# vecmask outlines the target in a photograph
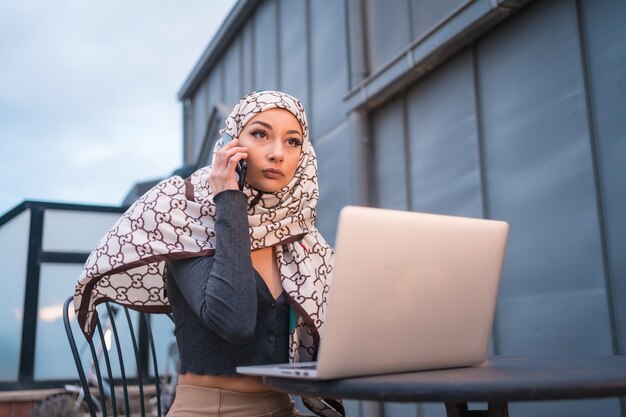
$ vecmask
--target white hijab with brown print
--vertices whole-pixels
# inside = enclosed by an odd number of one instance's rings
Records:
[[[165,290],[164,273],[165,260],[214,255],[215,249],[215,205],[208,181],[211,166],[199,169],[186,179],[174,176],[162,181],[139,198],[121,217],[100,241],[87,260],[75,289],[74,303],[79,323],[86,336],[91,338],[97,317],[96,307],[100,302],[111,301],[143,312],[170,312]],[[316,207],[319,195],[316,157],[309,139],[309,130],[303,106],[296,98],[278,91],[261,91],[251,93],[239,101],[228,117],[220,134],[227,133],[237,138],[248,121],[259,113],[272,108],[280,108],[290,111],[302,126],[303,144],[298,167],[292,180],[282,189],[274,193],[262,193],[246,185],[243,190],[248,198],[248,215],[251,250],[275,246],[283,289],[293,310],[298,314],[297,322],[291,325],[289,357],[292,362],[313,360],[323,330],[330,275],[332,268],[332,250],[315,227]],[[319,399],[304,399],[307,406],[320,415],[335,416],[343,414],[341,406]],[[223,145],[218,141],[216,151]]]

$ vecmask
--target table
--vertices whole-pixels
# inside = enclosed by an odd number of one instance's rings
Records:
[[[525,401],[592,398],[626,396],[626,356],[590,356],[586,357],[492,357],[480,366],[449,369],[319,381],[273,377],[264,377],[265,384],[278,391],[307,396],[311,396],[376,401],[407,402],[444,402],[449,417],[482,415],[497,417],[508,417],[508,401]],[[488,402],[488,410],[468,411],[467,402]]]

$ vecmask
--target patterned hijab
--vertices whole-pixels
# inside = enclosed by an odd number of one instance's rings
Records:
[[[215,204],[207,180],[211,170],[210,166],[199,169],[186,179],[174,176],[162,181],[144,194],[130,207],[104,236],[89,256],[75,289],[74,304],[80,326],[87,337],[92,337],[97,317],[96,307],[100,302],[111,301],[143,312],[169,312],[170,308],[166,295],[164,277],[166,260],[212,255],[215,251]],[[313,360],[323,328],[326,304],[329,287],[328,278],[332,270],[332,251],[315,226],[316,206],[319,194],[317,180],[316,156],[310,142],[307,121],[302,104],[294,97],[278,91],[252,92],[241,100],[229,115],[221,132],[237,138],[245,125],[252,117],[268,109],[277,108],[285,109],[294,115],[302,127],[303,142],[299,164],[293,178],[285,187],[274,193],[265,193],[245,185],[243,191],[248,199],[248,214],[251,249],[275,246],[283,289],[292,308],[298,314],[290,335],[289,357],[292,362]],[[215,151],[224,145],[218,140]]]

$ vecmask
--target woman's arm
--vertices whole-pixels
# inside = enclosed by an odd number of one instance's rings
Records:
[[[246,196],[237,190],[226,190],[217,194],[214,199],[216,206],[216,219],[215,226],[216,240],[215,255],[202,257],[170,261],[168,265],[177,284],[191,308],[206,325],[222,337],[232,343],[244,343],[252,339],[255,327],[257,306],[256,291],[256,279],[250,256],[250,243],[246,208],[247,204]]]

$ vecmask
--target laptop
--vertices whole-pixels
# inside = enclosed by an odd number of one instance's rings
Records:
[[[335,266],[331,281],[325,325],[316,362],[237,367],[237,372],[246,375],[276,376],[313,379],[328,379],[478,365],[486,359],[509,228],[506,222],[501,221],[363,207],[347,206],[340,213],[336,244]]]

